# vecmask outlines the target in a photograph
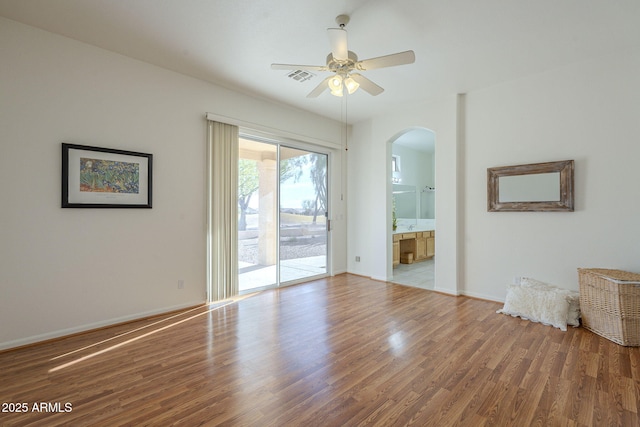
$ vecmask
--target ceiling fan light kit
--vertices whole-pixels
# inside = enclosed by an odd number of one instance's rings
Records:
[[[339,75],[335,75],[328,80],[328,86],[330,90],[332,95],[337,96],[342,96],[343,94],[343,78]]]
[[[349,94],[351,94],[355,92],[359,87],[360,86],[351,76],[347,76],[347,77],[344,81],[344,85],[346,88]]]
[[[347,32],[344,28],[350,19],[348,15],[340,15],[336,17],[336,22],[340,28],[327,28],[331,50],[326,59],[326,65],[322,66],[313,65],[271,64],[272,69],[281,70],[293,70],[324,71],[333,72],[334,75],[326,78],[307,95],[308,99],[317,97],[328,88],[332,95],[340,97],[344,95],[344,88],[350,95],[360,88],[374,96],[379,95],[384,89],[362,75],[352,71],[361,71],[407,64],[415,62],[415,54],[411,50],[389,55],[359,61],[357,55],[353,52],[348,50],[347,39]]]

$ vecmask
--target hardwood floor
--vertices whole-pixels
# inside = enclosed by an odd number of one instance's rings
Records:
[[[4,426],[43,425],[103,426],[133,425],[355,426],[359,425],[478,426],[568,425],[573,426],[639,426],[640,370],[640,349],[620,346],[581,328],[569,328],[568,332],[495,313],[501,304],[462,297],[452,297],[421,289],[389,284],[347,274],[245,297],[238,301],[110,328],[31,347],[0,353],[0,424]],[[25,413],[7,413],[18,409],[27,409]]]

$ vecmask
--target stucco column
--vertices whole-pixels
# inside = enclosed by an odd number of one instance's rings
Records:
[[[276,165],[276,161],[272,159],[263,159],[257,163],[259,175],[259,208],[258,263],[261,265],[272,265],[276,264],[276,260],[277,231],[276,227],[277,203],[276,185],[278,177]]]

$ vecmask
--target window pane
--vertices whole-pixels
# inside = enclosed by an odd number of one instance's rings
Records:
[[[242,291],[276,284],[277,243],[276,222],[277,208],[277,185],[278,173],[276,169],[277,158],[275,145],[239,138],[239,167],[238,200],[239,217],[238,224],[238,246],[239,288]]]
[[[280,270],[280,282],[291,281],[327,273],[327,228],[326,224],[327,202],[327,155],[281,146],[280,159]]]

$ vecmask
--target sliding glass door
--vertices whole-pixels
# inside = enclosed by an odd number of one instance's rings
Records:
[[[280,155],[280,221],[279,234],[280,276],[281,282],[289,282],[327,273],[327,155],[281,146]]]
[[[239,288],[241,292],[291,283],[327,273],[327,200],[327,155],[283,146],[277,143],[259,141],[241,137],[239,142],[238,233]]]

